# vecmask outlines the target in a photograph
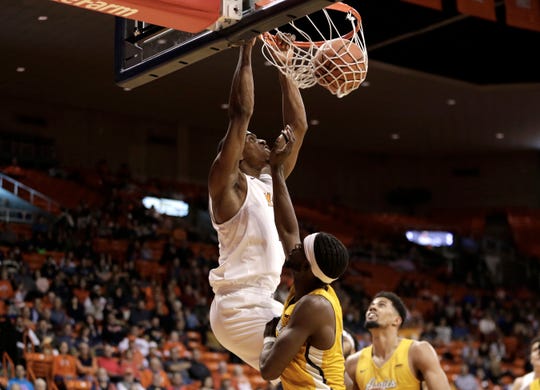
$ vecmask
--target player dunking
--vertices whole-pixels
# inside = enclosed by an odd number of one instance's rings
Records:
[[[222,345],[255,368],[259,369],[259,357],[263,344],[263,331],[268,321],[282,313],[283,305],[272,297],[279,283],[284,255],[275,226],[272,199],[272,183],[268,163],[270,150],[265,141],[247,130],[254,108],[254,87],[251,62],[251,55],[255,40],[251,40],[240,47],[239,57],[232,83],[229,102],[229,124],[227,132],[220,144],[217,156],[212,164],[209,175],[210,212],[213,225],[218,234],[220,256],[218,267],[210,271],[209,280],[215,294],[210,311],[210,323],[215,336]],[[292,128],[297,140],[291,153],[284,165],[285,175],[289,175],[295,165],[300,147],[307,129],[307,120],[301,94],[293,82],[279,72],[282,95],[283,122]]]

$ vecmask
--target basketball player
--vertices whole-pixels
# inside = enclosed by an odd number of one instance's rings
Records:
[[[526,374],[526,375],[516,378],[512,386],[512,390],[540,390],[540,336],[538,336],[533,339],[531,343],[530,362],[533,367],[533,371]]]
[[[376,294],[369,307],[366,314],[365,328],[370,331],[373,344],[346,358],[346,382],[348,390],[383,389],[397,388],[404,390],[420,389],[424,381],[429,390],[446,390],[450,389],[447,377],[442,369],[434,348],[427,341],[416,341],[399,337],[398,331],[406,317],[406,307],[396,294],[382,291]]]
[[[281,313],[283,305],[272,297],[279,283],[284,256],[275,225],[272,198],[272,185],[268,162],[270,150],[265,141],[247,130],[254,107],[254,91],[251,56],[255,40],[251,40],[240,47],[238,62],[233,78],[229,101],[229,125],[209,173],[209,207],[213,225],[218,235],[220,255],[218,267],[210,271],[209,282],[215,294],[210,311],[210,323],[217,340],[227,349],[255,368],[259,369],[259,358],[262,348],[264,327],[268,321]],[[282,93],[283,120],[295,131],[297,141],[284,164],[284,173],[287,177],[295,166],[300,146],[307,129],[307,120],[300,92],[293,82],[280,73],[279,77]]]
[[[283,389],[323,389],[344,390],[344,359],[342,345],[342,310],[339,300],[330,284],[343,274],[348,265],[349,259],[348,251],[338,239],[327,233],[313,233],[301,240],[298,223],[285,181],[285,171],[284,164],[295,143],[295,135],[286,127],[273,149],[270,160],[273,180],[275,217],[277,229],[285,252],[289,254],[285,266],[293,270],[294,284],[285,302],[282,316],[269,322],[266,326],[264,344],[260,360],[261,376],[267,380],[280,379]]]

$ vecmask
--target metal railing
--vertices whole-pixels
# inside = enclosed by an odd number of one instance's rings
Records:
[[[31,210],[16,208],[4,207],[0,207],[0,221],[4,221],[10,223],[28,223],[26,224],[34,223],[37,219],[40,214]]]
[[[34,189],[4,174],[0,173],[0,188],[5,190],[26,201],[39,208],[51,213],[57,212],[60,208],[60,204],[49,197]]]

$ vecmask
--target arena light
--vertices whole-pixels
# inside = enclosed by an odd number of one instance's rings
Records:
[[[180,200],[152,197],[148,196],[143,198],[142,202],[145,208],[149,209],[153,207],[158,213],[168,215],[168,216],[183,217],[187,216],[189,212],[189,205],[185,202]]]
[[[452,246],[454,242],[454,235],[447,231],[441,231],[419,230],[408,230],[405,235],[408,241],[424,246],[438,247],[447,246]]]

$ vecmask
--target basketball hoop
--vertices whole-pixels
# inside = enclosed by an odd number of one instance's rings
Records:
[[[324,87],[338,97],[343,97],[359,87],[367,75],[368,61],[367,53],[360,14],[352,7],[341,2],[336,2],[319,11],[319,15],[311,14],[261,35],[261,39],[263,43],[262,52],[267,61],[276,67],[285,75],[295,82],[299,88],[308,88],[318,84]],[[320,21],[315,20],[315,16],[319,16],[328,25],[323,28]]]

